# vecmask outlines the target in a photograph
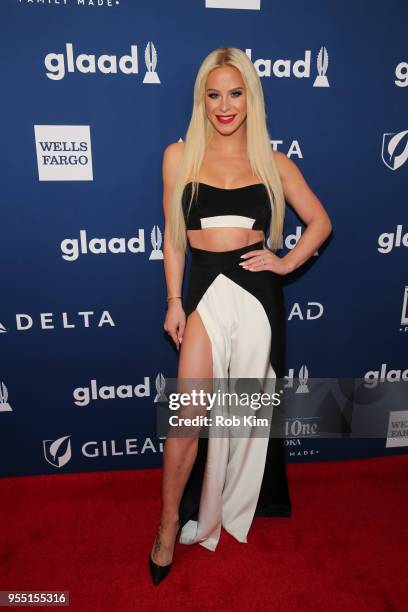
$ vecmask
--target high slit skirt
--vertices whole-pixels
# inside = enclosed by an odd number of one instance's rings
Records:
[[[239,264],[243,253],[263,248],[263,241],[237,249],[217,252],[190,247],[192,256],[185,311],[187,316],[197,309],[211,342],[214,379],[276,379],[275,393],[279,391],[284,372],[285,334],[285,314],[281,275],[268,271],[252,271],[243,269]],[[185,544],[198,543],[213,552],[217,547],[222,527],[240,542],[247,542],[247,536],[254,516],[287,517],[292,513],[287,479],[283,438],[283,414],[282,405],[273,408],[272,424],[275,434],[261,437],[212,437],[199,437],[197,455],[183,493],[179,509],[181,531],[179,541]]]

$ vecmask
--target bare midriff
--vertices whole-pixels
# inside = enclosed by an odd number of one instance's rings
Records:
[[[218,227],[214,228],[210,228],[187,230],[187,237],[191,247],[209,251],[213,251],[220,252],[238,249],[260,241],[264,241],[264,232],[261,230],[255,230],[243,228],[227,227]]]

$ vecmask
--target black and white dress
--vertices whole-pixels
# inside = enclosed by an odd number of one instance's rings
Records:
[[[238,249],[216,252],[190,247],[192,256],[185,311],[187,316],[197,309],[211,341],[214,379],[282,379],[284,374],[284,352],[285,312],[281,276],[268,270],[253,272],[242,268],[240,255],[246,252],[263,248],[263,240]],[[186,544],[198,543],[210,550],[215,550],[223,527],[240,542],[245,542],[254,516],[291,516],[291,507],[286,470],[283,437],[255,434],[242,437],[200,437],[197,456],[182,496],[179,511],[181,530],[179,541]],[[233,189],[224,189],[199,182],[198,196],[194,199],[188,213],[191,184],[187,182],[183,194],[183,210],[187,229],[200,229],[210,227],[242,227],[267,231],[270,221],[271,210],[265,184],[259,183]],[[282,431],[282,409],[274,407],[272,421],[275,431]]]

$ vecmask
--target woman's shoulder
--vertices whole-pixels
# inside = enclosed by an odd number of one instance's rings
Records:
[[[185,144],[184,141],[178,141],[180,142],[171,143],[164,148],[164,152],[163,156],[170,159],[171,160],[179,160],[182,155],[184,151]]]
[[[297,165],[285,154],[279,151],[272,150],[272,154],[274,158],[281,180],[285,179],[289,179],[294,176],[298,170]]]
[[[176,174],[184,149],[185,143],[183,142],[175,142],[177,143],[172,143],[166,146],[164,150],[162,166],[163,166],[163,175],[165,179],[173,180],[175,174]]]

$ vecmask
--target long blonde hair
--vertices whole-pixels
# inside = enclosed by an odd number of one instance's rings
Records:
[[[270,138],[266,123],[266,119],[264,97],[260,79],[252,62],[242,50],[234,47],[224,47],[213,50],[203,61],[198,71],[194,87],[194,98],[192,116],[186,133],[184,150],[178,168],[170,204],[169,227],[170,239],[175,250],[187,250],[186,226],[182,209],[182,200],[183,190],[187,181],[193,181],[189,209],[198,187],[199,172],[205,154],[206,148],[214,129],[206,114],[205,105],[205,87],[207,76],[212,69],[228,65],[236,67],[241,73],[246,88],[247,102],[247,145],[248,157],[253,174],[263,182],[267,190],[272,212],[270,225],[269,242],[272,249],[283,248],[283,227],[285,211],[285,202],[283,190],[275,160],[271,149]]]

